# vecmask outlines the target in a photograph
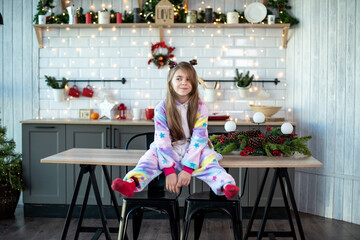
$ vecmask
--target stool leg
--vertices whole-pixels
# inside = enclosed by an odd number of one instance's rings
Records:
[[[181,240],[186,240],[188,236],[188,234],[190,227],[191,220],[191,216],[189,212],[189,208],[188,204],[189,204],[186,200],[185,203],[185,210],[183,226],[183,230],[181,234]]]
[[[128,218],[129,216],[127,204],[126,200],[124,198],[122,206],[122,210],[120,220],[119,229],[118,240],[123,240],[127,239],[126,229],[127,229]]]
[[[204,211],[200,210],[194,214],[194,239],[197,240],[200,238],[202,226],[204,221],[204,215],[205,215]]]
[[[177,240],[180,239],[180,223],[179,210],[179,206],[177,200],[176,202],[170,203],[168,207],[164,208],[164,209],[167,213],[169,218],[169,222],[171,231],[172,238],[173,240]]]
[[[134,211],[133,212],[133,240],[137,240],[139,235],[142,221],[143,217],[143,211],[142,209],[138,209]]]
[[[235,207],[235,213],[233,210],[232,218],[232,222],[234,235],[234,239],[237,240],[242,240],[242,221],[240,217],[240,215],[241,207],[237,205]]]

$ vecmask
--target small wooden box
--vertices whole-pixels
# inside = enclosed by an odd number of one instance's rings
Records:
[[[82,119],[91,119],[91,114],[93,113],[93,109],[79,109],[79,118]]]

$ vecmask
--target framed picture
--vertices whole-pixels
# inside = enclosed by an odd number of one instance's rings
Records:
[[[92,112],[93,114],[93,109],[79,109],[79,118],[82,119],[90,119]]]

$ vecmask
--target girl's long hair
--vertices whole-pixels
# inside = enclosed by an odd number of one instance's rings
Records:
[[[195,70],[191,64],[187,62],[180,62],[174,67],[170,70],[168,75],[167,82],[167,89],[168,89],[165,103],[166,115],[170,131],[170,135],[172,139],[172,141],[185,140],[185,135],[182,128],[181,118],[176,106],[177,94],[173,88],[171,82],[177,70],[181,69],[185,72],[190,81],[192,88],[191,92],[189,94],[187,117],[188,124],[190,131],[191,135],[194,128],[197,116],[199,100],[198,85],[197,74]]]

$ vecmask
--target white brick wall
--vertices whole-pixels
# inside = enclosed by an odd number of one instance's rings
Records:
[[[129,108],[137,107],[145,108],[150,106],[154,107],[166,94],[166,85],[167,69],[158,69],[153,65],[148,65],[151,43],[158,42],[158,29],[138,28],[118,28],[114,30],[110,28],[105,28],[100,31],[96,28],[62,29],[50,29],[44,32],[44,44],[46,48],[40,49],[40,117],[49,118],[65,117],[78,118],[78,109],[85,108],[92,108],[98,112],[98,104],[107,95],[116,103],[124,102]],[[239,98],[233,83],[222,83],[219,90],[221,94],[214,103],[208,103],[209,112],[230,113],[234,118],[243,119],[251,117],[253,113],[248,103],[279,105],[284,106],[283,110],[278,113],[276,117],[286,116],[285,109],[292,107],[285,105],[286,89],[285,62],[286,50],[280,48],[282,43],[281,34],[281,29],[252,29],[236,28],[226,29],[178,28],[168,29],[164,28],[165,41],[176,48],[174,53],[178,61],[187,61],[195,57],[198,59],[197,71],[199,76],[205,79],[229,80],[233,78],[235,67],[244,72],[248,70],[259,79],[272,79],[276,77],[282,80],[278,87],[273,84],[264,84],[265,89],[272,95],[268,100],[256,99],[256,93],[250,93],[250,98],[245,100]],[[67,77],[72,80],[108,79],[112,80],[124,77],[128,81],[124,85],[118,82],[93,83],[95,94],[93,98],[68,98],[65,102],[59,103],[53,101],[52,92],[46,85],[44,79],[45,74],[61,79]],[[77,83],[81,91],[88,83]],[[200,85],[200,93],[203,97],[203,89]],[[258,83],[259,89],[263,85]],[[213,82],[208,86],[214,86]],[[75,83],[71,82],[70,87]]]

